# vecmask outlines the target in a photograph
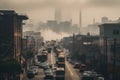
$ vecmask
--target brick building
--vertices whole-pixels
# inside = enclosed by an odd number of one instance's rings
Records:
[[[21,15],[17,14],[14,10],[0,10],[0,57],[13,57],[20,62],[21,56],[21,51],[22,47],[21,49],[22,45],[21,47],[22,33],[22,28],[23,22],[21,21],[26,20],[29,18],[25,15]]]

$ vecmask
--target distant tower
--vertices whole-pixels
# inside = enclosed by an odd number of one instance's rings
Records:
[[[61,9],[57,7],[56,9],[55,7],[55,20],[59,23],[61,20]]]
[[[102,17],[101,19],[101,23],[108,23],[109,21],[108,17]]]
[[[79,17],[79,25],[80,31],[81,33],[82,23],[82,13],[80,8]]]
[[[97,23],[95,22],[95,18],[93,18],[93,24]]]
[[[72,19],[70,19],[70,23],[72,24]]]

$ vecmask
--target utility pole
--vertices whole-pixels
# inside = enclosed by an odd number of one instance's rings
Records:
[[[113,80],[116,80],[116,39],[114,39],[114,43],[113,52]]]
[[[75,34],[73,32],[73,47],[72,52],[72,56],[74,56],[75,52]]]
[[[107,45],[107,37],[105,37],[105,76],[107,76],[108,69],[108,65],[107,62],[108,64],[108,59],[107,50],[108,46]]]

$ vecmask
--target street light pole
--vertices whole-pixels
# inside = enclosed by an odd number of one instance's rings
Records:
[[[73,57],[75,54],[75,34],[73,32],[73,44],[72,55]]]
[[[113,52],[113,80],[116,80],[116,39],[114,39],[114,43]]]
[[[105,37],[105,76],[108,76],[107,72],[108,74],[108,58],[107,51],[108,47],[107,44],[108,46],[107,41],[107,37]]]

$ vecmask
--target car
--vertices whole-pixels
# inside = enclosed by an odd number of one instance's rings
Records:
[[[81,64],[80,67],[79,72],[82,73],[86,70],[87,66],[85,64]]]
[[[49,76],[51,75],[46,75],[44,78],[44,80],[53,80],[54,79],[53,75]]]
[[[71,61],[68,62],[71,63],[73,66],[75,63],[75,62],[71,60]]]
[[[30,78],[30,79],[35,77],[35,75],[33,71],[32,70],[28,70],[27,73],[27,77]]]
[[[39,68],[43,68],[42,64],[43,65],[44,64],[40,62],[39,65],[38,63]]]
[[[94,71],[93,70],[91,75],[95,77],[99,76],[98,75],[97,72]]]
[[[91,76],[92,72],[93,71],[84,71],[83,74],[83,76],[87,76],[85,75],[89,76],[87,75]]]
[[[98,77],[98,80],[104,80],[104,77]]]
[[[69,59],[66,60],[73,65],[76,63],[76,62],[69,58]]]
[[[49,71],[45,73],[45,75],[44,80],[53,80],[54,77],[53,72]]]
[[[48,68],[46,67],[50,67],[50,64],[48,62],[44,62],[41,64],[43,69]]]
[[[45,72],[45,75],[53,75],[53,71],[51,69],[47,69],[43,72]]]
[[[43,67],[44,70],[49,69],[51,68],[49,67],[51,66],[47,65]]]
[[[69,62],[73,61],[69,58],[66,60]]]
[[[80,67],[80,63],[75,63],[73,67],[74,68],[79,69]]]
[[[84,71],[82,77],[82,79],[80,80],[94,80],[94,77],[92,75],[91,77],[92,71]]]
[[[36,76],[38,74],[38,70],[39,70],[38,66],[31,66],[30,68],[33,72]]]
[[[89,76],[85,76],[80,79],[82,80],[95,80],[94,77]]]

